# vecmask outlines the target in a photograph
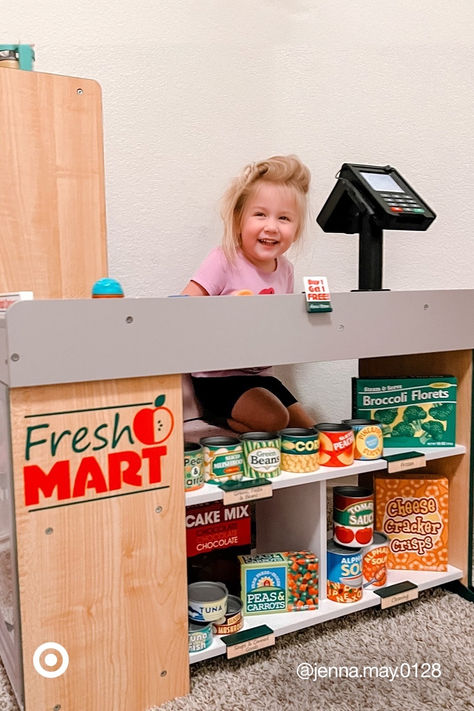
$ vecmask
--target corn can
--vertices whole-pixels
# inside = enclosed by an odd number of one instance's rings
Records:
[[[387,580],[387,563],[389,548],[389,543],[388,538],[385,534],[378,532],[374,532],[372,544],[362,549],[362,565],[363,587],[379,587],[385,585]]]
[[[199,440],[203,448],[204,476],[205,481],[213,484],[217,484],[231,480],[240,480],[243,475],[243,468],[242,445],[238,438],[230,436],[217,436],[213,437],[206,437]]]
[[[324,466],[337,467],[348,466],[354,463],[354,433],[351,427],[337,423],[320,423],[314,426],[319,433],[320,444],[319,457],[319,464]]]
[[[354,549],[341,546],[337,544],[334,540],[330,539],[327,545],[327,598],[336,602],[347,603],[356,602],[362,598],[362,554],[361,549]]]
[[[333,489],[333,535],[335,543],[343,546],[357,548],[371,544],[373,536],[374,504],[373,494],[370,490],[356,486],[338,486]]]
[[[281,441],[281,470],[292,473],[311,473],[319,469],[319,463],[318,459],[319,449],[319,441],[318,432],[313,428],[287,428],[280,431]]]
[[[281,444],[280,435],[277,433],[263,432],[249,432],[243,434],[241,438],[242,442],[244,476],[251,478],[273,478],[280,475]]]
[[[204,485],[203,472],[203,461],[202,448],[200,444],[195,442],[188,442],[184,441],[184,471],[185,491],[192,491],[200,488]]]
[[[355,460],[372,460],[380,458],[383,453],[383,440],[381,424],[379,420],[365,419],[350,419],[348,420],[343,420],[342,424],[351,427],[354,432],[355,443],[354,456]]]

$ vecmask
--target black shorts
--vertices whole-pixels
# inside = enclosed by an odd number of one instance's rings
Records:
[[[211,377],[191,377],[196,396],[204,410],[204,418],[210,421],[216,421],[220,424],[231,416],[234,405],[242,394],[253,388],[265,388],[274,394],[286,408],[298,401],[290,391],[274,376],[245,375],[237,376]]]

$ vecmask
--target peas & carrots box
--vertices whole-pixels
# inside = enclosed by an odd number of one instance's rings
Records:
[[[308,551],[292,551],[238,556],[241,566],[241,589],[243,604],[243,610],[246,615],[318,609],[318,576],[319,564],[317,556],[313,553]]]
[[[380,420],[382,429],[384,448],[412,447],[440,447],[455,445],[457,384],[456,378],[452,376],[440,375],[422,377],[416,376],[394,377],[353,378],[352,389],[352,401],[353,417]]]

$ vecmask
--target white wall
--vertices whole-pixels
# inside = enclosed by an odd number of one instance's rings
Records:
[[[35,70],[97,79],[103,92],[109,262],[109,274],[120,280],[128,296],[163,296],[180,291],[195,266],[221,237],[217,203],[230,178],[246,163],[276,153],[296,152],[310,167],[313,175],[311,199],[315,216],[333,187],[335,174],[344,161],[394,165],[399,169],[439,215],[427,233],[385,232],[384,286],[394,289],[473,288],[474,261],[472,257],[473,67],[474,5],[471,0],[399,0],[395,3],[381,0],[197,0],[144,0],[128,5],[121,2],[68,4],[54,0],[17,0],[2,7],[0,43],[22,41],[36,44]],[[305,248],[295,263],[298,289],[305,274],[326,274],[333,292],[357,288],[357,236],[324,234],[313,221]],[[300,366],[284,373],[305,401],[312,404],[317,419],[347,416],[347,378],[354,366],[347,362],[338,366]]]

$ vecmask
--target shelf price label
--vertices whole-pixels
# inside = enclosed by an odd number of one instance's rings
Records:
[[[373,591],[373,592],[381,598],[381,609],[386,609],[402,603],[417,599],[419,595],[418,587],[413,583],[409,581],[404,581]]]
[[[226,646],[227,658],[232,659],[267,647],[274,646],[275,642],[275,635],[273,630],[267,625],[260,625],[260,626],[246,630],[230,635],[224,636],[221,638]]]
[[[426,467],[426,457],[424,453],[413,451],[406,451],[408,452],[390,455],[384,455],[382,458],[387,461],[387,472],[390,474],[397,473],[419,468]]]
[[[224,505],[228,505],[272,497],[273,491],[271,482],[263,478],[257,478],[259,479],[234,481],[230,480],[219,485],[223,492],[223,501]]]
[[[315,276],[313,277],[303,277],[306,303],[306,309],[308,313],[319,312],[332,312],[331,299],[327,278],[323,276]]]

